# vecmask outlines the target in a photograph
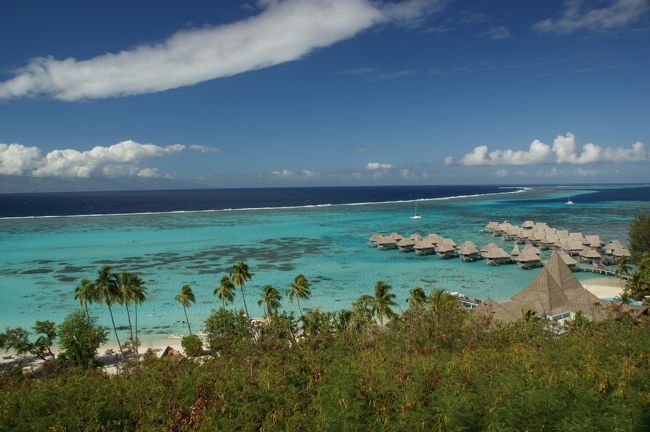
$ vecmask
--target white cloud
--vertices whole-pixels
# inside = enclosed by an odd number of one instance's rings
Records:
[[[600,171],[593,169],[585,169],[580,167],[569,170],[563,170],[553,167],[552,169],[545,171],[540,171],[536,173],[537,177],[547,178],[558,177],[592,177],[598,175]]]
[[[584,2],[580,0],[565,0],[560,17],[556,19],[545,19],[534,24],[534,28],[538,31],[546,33],[563,34],[568,34],[580,31],[604,31],[622,28],[637,21],[644,15],[650,11],[650,3],[646,0],[615,0],[607,2],[609,6],[601,7],[589,7],[603,2]]]
[[[272,174],[273,176],[285,178],[291,178],[296,176],[296,173],[290,170],[284,169],[280,171],[273,171]]]
[[[526,165],[536,165],[552,163],[563,164],[623,163],[628,162],[645,162],[650,161],[650,155],[641,142],[636,142],[630,148],[614,147],[602,147],[592,143],[583,145],[581,151],[578,152],[574,134],[569,132],[565,135],[560,135],[555,138],[552,148],[539,140],[533,140],[528,151],[514,150],[497,150],[489,152],[487,145],[475,147],[472,151],[461,158],[460,164],[468,166]]]
[[[549,146],[538,140],[535,140],[531,143],[528,151],[516,150],[498,150],[488,153],[488,148],[486,145],[475,147],[471,153],[467,154],[460,159],[460,164],[469,166],[492,165],[523,165],[544,164],[552,161],[552,152]]]
[[[209,153],[222,152],[219,148],[200,145],[190,145],[189,148],[190,149],[197,152],[205,154],[205,153]]]
[[[39,165],[40,155],[40,150],[36,147],[28,147],[18,144],[8,144],[0,143],[0,175],[22,175],[25,171],[30,171]]]
[[[38,177],[54,177],[129,176],[135,175],[146,176],[152,176],[155,172],[153,168],[139,169],[138,162],[143,159],[152,158],[181,152],[186,146],[179,144],[169,145],[164,147],[151,144],[141,144],[130,140],[126,140],[107,147],[97,146],[87,151],[80,151],[72,149],[54,149],[41,158],[41,151],[36,147],[28,147],[18,144],[0,144],[0,174],[11,175],[26,175]]]
[[[366,167],[367,170],[386,170],[391,169],[395,166],[391,165],[393,164],[374,162],[369,162]]]
[[[390,22],[413,24],[420,18],[442,6],[444,0],[411,0],[398,3],[384,3],[368,0],[267,0],[259,2],[262,10],[258,15],[230,24],[180,31],[160,43],[139,46],[116,53],[109,53],[85,60],[70,58],[59,60],[50,56],[31,59],[26,66],[18,70],[13,78],[0,83],[0,100],[34,96],[47,96],[66,101],[152,93],[194,84],[221,77],[226,77],[299,59],[320,47],[325,47],[350,37],[377,24]]]
[[[157,168],[145,168],[138,171],[137,176],[141,177],[150,178],[160,177],[159,171]]]
[[[448,156],[443,159],[443,164],[448,166],[453,164],[453,158],[452,156]]]

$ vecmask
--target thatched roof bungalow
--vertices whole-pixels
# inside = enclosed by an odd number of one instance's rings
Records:
[[[624,247],[622,243],[619,240],[615,239],[606,244],[603,249],[604,249],[605,254],[612,255],[615,249],[623,249]]]
[[[470,241],[466,241],[457,248],[457,252],[460,257],[463,261],[473,261],[481,258],[480,252],[474,243]]]
[[[581,261],[588,263],[593,264],[600,261],[601,259],[601,255],[596,251],[592,249],[588,248],[584,248],[579,254]]]
[[[456,245],[446,241],[450,239],[446,239],[437,245],[435,250],[437,256],[446,259],[451,258],[457,256]]]
[[[488,249],[488,251],[482,254],[486,261],[488,265],[499,265],[511,263],[511,256],[507,254],[504,250],[499,247],[495,247]]]
[[[414,247],[415,253],[418,255],[425,255],[434,254],[435,252],[435,246],[433,243],[423,240],[416,243]]]
[[[519,248],[518,245],[515,245],[512,250],[511,255],[512,257],[516,257],[520,255],[520,253],[521,253]]]
[[[377,247],[377,244],[379,240],[383,237],[383,235],[376,233],[372,235],[368,241],[368,245],[372,247]]]
[[[412,252],[416,243],[416,241],[409,238],[404,238],[397,242],[397,246],[400,251],[405,252]]]
[[[530,250],[524,250],[519,256],[515,258],[515,260],[520,268],[525,269],[529,269],[537,267],[541,264],[541,259],[538,255],[534,253]]]
[[[562,261],[566,264],[569,269],[573,271],[576,268],[577,262],[576,260],[567,254],[563,252],[558,252],[559,255]]]
[[[377,247],[380,249],[384,250],[391,249],[396,249],[397,247],[397,242],[393,237],[389,236],[383,236],[377,243]]]

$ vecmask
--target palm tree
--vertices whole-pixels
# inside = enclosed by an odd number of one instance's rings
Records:
[[[126,361],[120,340],[117,332],[111,305],[115,302],[121,302],[121,292],[118,287],[115,276],[110,266],[105,266],[99,270],[97,278],[95,282],[97,301],[105,303],[108,307],[111,318],[113,328],[120,352],[124,361]]]
[[[396,316],[396,313],[390,308],[398,305],[394,300],[396,295],[391,293],[390,294],[391,286],[382,281],[378,281],[375,286],[375,295],[372,302],[372,314],[378,317],[382,326],[383,326],[384,317],[388,318],[392,318]]]
[[[124,272],[119,273],[115,278],[118,288],[121,293],[121,299],[120,303],[124,305],[127,313],[130,335],[130,340],[133,345],[134,340],[133,336],[133,328],[131,319],[129,306],[132,301],[132,295],[131,288],[133,275],[132,273],[123,271]]]
[[[225,314],[226,302],[230,303],[230,302],[234,301],[235,293],[235,286],[229,276],[225,275],[221,279],[219,287],[215,288],[214,293],[222,302],[223,314],[224,334],[226,331],[226,316]]]
[[[282,306],[280,301],[282,297],[279,292],[274,286],[269,284],[264,287],[259,301],[257,305],[265,307],[265,314],[267,317],[271,317],[276,314],[278,309]]]
[[[95,286],[92,281],[87,279],[83,279],[80,285],[75,288],[75,299],[79,300],[81,306],[85,307],[88,323],[90,326],[91,322],[89,313],[88,304],[93,302],[96,298],[96,291]]]
[[[138,349],[139,342],[138,333],[138,305],[143,303],[146,300],[147,290],[145,283],[137,274],[133,274],[129,288],[132,303],[134,304],[135,320],[135,338],[134,343],[136,354],[139,354]]]
[[[187,313],[187,308],[191,306],[192,304],[196,302],[195,296],[189,284],[185,283],[181,288],[179,294],[175,296],[176,301],[180,303],[183,306],[187,324],[190,335],[192,334],[190,325]]]
[[[288,292],[291,303],[293,303],[294,296],[296,298],[301,317],[303,316],[302,310],[300,304],[300,300],[301,298],[305,300],[309,299],[311,294],[310,286],[309,282],[303,274],[299,274],[299,275],[295,277]]]
[[[248,265],[242,261],[238,261],[233,267],[231,271],[230,277],[235,285],[239,286],[243,298],[246,315],[249,318],[244,292],[245,282],[252,279],[252,275],[249,271]]]
[[[440,289],[433,289],[427,299],[431,309],[435,312],[438,312],[445,308],[458,302],[458,300],[456,297],[445,291]]]
[[[630,266],[628,257],[623,256],[619,258],[616,270],[615,269],[615,274],[618,278],[622,279],[621,276],[624,275],[630,275],[631,266]],[[622,285],[622,280],[620,281],[621,285]]]
[[[420,287],[416,287],[410,290],[409,305],[412,308],[419,308],[423,306],[427,302],[427,298],[424,290]]]

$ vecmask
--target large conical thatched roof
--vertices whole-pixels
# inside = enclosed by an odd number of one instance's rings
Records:
[[[461,244],[458,248],[458,253],[461,255],[470,255],[477,254],[480,252],[479,251],[474,243],[470,241],[465,241],[465,242]]]
[[[511,253],[512,256],[515,257],[519,256],[520,254],[520,250],[517,244],[515,244]]]
[[[600,300],[584,288],[561,258],[559,253],[554,252],[546,265],[526,289],[511,298],[512,305],[503,305],[509,308],[516,305],[523,311],[530,309],[535,311],[539,315],[552,316],[568,312],[581,311],[596,320],[602,319],[603,312]]]

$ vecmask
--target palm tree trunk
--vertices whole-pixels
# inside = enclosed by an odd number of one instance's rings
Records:
[[[247,307],[244,293],[243,288],[243,286],[240,286],[240,290],[242,294],[242,298],[243,298],[246,315],[249,320],[250,318]]]
[[[87,317],[88,324],[89,326],[91,325],[91,321],[89,313],[88,304],[86,301],[84,304]]]
[[[295,297],[297,298],[297,302],[301,318],[303,315],[300,303],[300,297]]]
[[[226,317],[225,302],[225,298],[226,297],[222,298],[223,320],[224,332],[224,337],[226,333]]]
[[[139,352],[138,347],[139,343],[138,336],[138,312],[137,303],[134,304],[135,318],[135,337],[134,344],[136,353],[139,357]]]
[[[130,311],[127,303],[125,303],[125,307],[127,314],[128,321],[130,332],[130,339],[133,345],[133,329],[130,316]]]
[[[114,330],[115,335],[118,345],[121,354],[124,361],[126,365],[126,360],[122,347],[121,343],[118,336],[114,320],[114,317],[112,312],[112,308],[110,304],[108,304],[109,312],[111,317],[112,323]]]
[[[188,317],[186,307],[184,306],[183,305],[186,318],[186,321],[188,326],[189,334],[192,335],[192,333]]]

